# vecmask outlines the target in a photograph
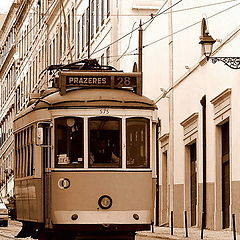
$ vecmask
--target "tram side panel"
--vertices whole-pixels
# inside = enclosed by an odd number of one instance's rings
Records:
[[[42,167],[42,163],[41,158],[42,160],[41,148],[35,145],[32,149],[32,161],[30,161],[30,151],[28,152],[26,147],[24,152],[22,146],[21,151],[23,152],[18,159],[16,166],[17,175],[15,178],[16,205],[16,212],[17,220],[28,222],[32,222],[43,223],[43,190]],[[32,141],[34,137],[34,129],[32,136]]]
[[[137,224],[150,225],[153,219],[152,212],[152,172],[146,172],[135,171],[127,172],[108,172],[92,171],[90,172],[58,172],[52,173],[52,184],[51,207],[52,223],[55,224],[107,224]],[[99,198],[104,195],[109,196],[112,200],[112,206],[108,209],[102,209],[99,205]],[[65,189],[58,185],[62,179],[68,179],[70,183],[70,187]],[[136,213],[139,217],[134,218]]]
[[[18,220],[34,222],[43,222],[43,210],[42,197],[43,199],[42,190],[42,179],[36,179],[32,178],[34,179],[23,180],[19,180],[19,179],[15,181],[16,201],[16,205],[17,217]]]

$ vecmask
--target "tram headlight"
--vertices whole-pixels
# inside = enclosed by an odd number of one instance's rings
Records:
[[[137,214],[133,214],[133,218],[136,220],[139,220],[139,215]]]
[[[60,178],[58,182],[58,184],[59,188],[64,189],[66,189],[70,187],[70,180],[67,178]]]
[[[99,206],[103,209],[109,209],[112,205],[112,201],[111,197],[107,195],[104,195],[100,197],[98,201]]]

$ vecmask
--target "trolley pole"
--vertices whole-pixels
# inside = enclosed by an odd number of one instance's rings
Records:
[[[90,43],[91,35],[90,37],[91,33],[91,0],[89,0],[88,15],[88,59],[90,59]]]
[[[139,33],[138,51],[138,68],[139,68],[138,70],[141,74],[141,78],[140,76],[137,92],[139,95],[142,95],[142,89],[143,71],[142,67],[143,63],[142,65],[143,59],[143,34],[142,23],[140,20],[139,29],[138,31]]]

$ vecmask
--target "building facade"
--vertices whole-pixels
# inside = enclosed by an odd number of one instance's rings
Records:
[[[205,223],[201,220],[205,218],[206,228],[213,229],[227,229],[232,227],[232,214],[235,214],[236,222],[240,220],[238,201],[239,195],[238,189],[239,185],[239,123],[240,119],[238,94],[239,90],[239,77],[240,71],[229,67],[220,62],[213,64],[211,58],[207,61],[202,48],[199,37],[209,33],[216,40],[211,57],[239,57],[239,23],[238,19],[239,4],[235,2],[208,1],[169,1],[169,6],[176,5],[169,10],[167,15],[163,14],[154,20],[146,33],[144,53],[144,67],[145,95],[157,101],[159,108],[159,117],[161,125],[159,129],[159,137],[160,167],[159,171],[160,193],[159,221],[161,225],[169,224],[170,213],[173,213],[175,227],[184,227],[184,213],[187,213],[189,225],[201,227]],[[147,63],[151,58],[156,60],[151,62],[151,68]],[[150,35],[158,29],[156,36]]]
[[[2,197],[13,196],[14,192],[13,191],[14,182],[13,175],[13,161],[14,153],[13,130],[13,124],[12,124],[14,115],[15,77],[15,67],[14,63],[15,47],[15,34],[13,26],[15,19],[15,15],[18,7],[16,3],[13,3],[7,15],[4,20],[0,31],[1,37],[0,42],[1,46],[0,59],[0,92],[1,100],[0,123],[0,183],[1,195]]]

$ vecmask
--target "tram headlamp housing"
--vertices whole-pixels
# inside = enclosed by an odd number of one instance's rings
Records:
[[[107,195],[104,195],[100,197],[98,201],[98,205],[99,203],[100,208],[105,209],[109,209],[112,205],[112,201],[111,197]]]
[[[66,189],[70,187],[70,180],[67,178],[60,178],[58,182],[58,184],[59,188],[64,189]]]
[[[137,214],[133,214],[133,218],[136,220],[139,220],[139,215]]]

